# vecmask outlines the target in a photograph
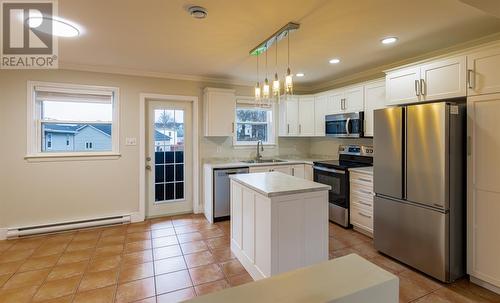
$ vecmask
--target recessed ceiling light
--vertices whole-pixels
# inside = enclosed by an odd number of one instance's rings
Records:
[[[329,60],[329,63],[332,64],[336,64],[340,63],[340,59],[336,58]]]
[[[208,13],[206,9],[200,6],[192,6],[188,8],[188,12],[189,12],[191,16],[197,19],[203,19],[207,17]]]
[[[299,77],[303,77],[306,75],[303,73],[297,73],[296,76]]]
[[[38,29],[39,31],[56,36],[63,37],[76,37],[80,35],[82,30],[80,26],[68,20],[58,17],[54,16],[49,18],[36,14],[34,14],[28,18],[28,23],[31,28],[36,28],[40,27],[44,21],[52,22],[52,32],[47,32],[47,27],[42,27]]]
[[[382,44],[390,44],[394,43],[398,41],[398,38],[396,37],[385,37],[387,38],[383,38],[381,41]]]

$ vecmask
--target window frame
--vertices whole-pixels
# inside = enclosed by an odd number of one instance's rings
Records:
[[[263,142],[263,145],[266,146],[272,147],[277,145],[277,117],[276,104],[272,103],[269,108],[262,108],[271,111],[270,115],[272,120],[270,123],[267,123],[271,128],[268,135],[268,142]],[[237,120],[237,110],[242,108],[251,109],[255,109],[254,98],[250,97],[236,97],[236,104],[234,114],[234,118],[235,128],[237,128],[238,121]],[[233,136],[233,146],[236,148],[251,148],[256,147],[258,141],[238,141],[236,130]]]
[[[120,157],[119,148],[119,133],[120,103],[119,88],[115,87],[61,83],[33,81],[28,81],[27,90],[27,152],[25,159],[29,160],[34,159],[50,159],[69,160],[85,158],[93,158],[112,159]],[[77,94],[92,94],[100,93],[107,94],[111,93],[112,97],[112,128],[111,132],[112,146],[110,151],[95,152],[89,151],[63,152],[42,152],[42,138],[41,129],[42,125],[41,114],[41,104],[37,101],[35,96],[37,87],[41,87],[45,89],[52,89],[55,91],[64,91]]]

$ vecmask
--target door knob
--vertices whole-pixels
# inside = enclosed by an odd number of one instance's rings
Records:
[[[149,165],[147,165],[146,168],[147,170],[151,170],[151,166]]]
[[[152,158],[151,157],[147,157],[146,160],[147,161],[151,161]]]

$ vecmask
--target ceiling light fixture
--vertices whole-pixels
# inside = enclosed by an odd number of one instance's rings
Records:
[[[206,9],[200,6],[192,6],[188,8],[188,11],[191,16],[197,19],[203,19],[207,17],[208,13]]]
[[[29,27],[37,30],[44,33],[49,34],[60,37],[76,37],[80,35],[82,31],[81,27],[75,23],[71,21],[55,16],[51,17],[44,17],[40,14],[34,12],[30,12],[30,16],[28,18],[28,23]],[[52,21],[52,32],[48,32],[50,29],[50,27],[43,27],[39,28],[42,24],[44,20]]]
[[[383,38],[381,41],[382,44],[392,44],[398,41],[398,38],[396,37],[385,37],[387,38]]]
[[[269,104],[270,99],[269,99],[271,92],[276,98],[278,103],[280,99],[281,89],[281,84],[278,75],[278,42],[288,36],[288,62],[287,71],[284,84],[284,91],[286,95],[292,94],[293,86],[293,76],[290,67],[290,49],[289,34],[300,27],[300,25],[296,23],[290,22],[279,30],[248,52],[252,56],[258,56],[266,52],[266,62],[265,66],[266,70],[266,74],[262,89],[258,93],[257,91],[259,84],[258,80],[255,90],[255,100],[258,100],[257,96],[260,96],[262,100]],[[275,65],[275,74],[271,88],[269,84],[267,65],[268,51],[276,42]]]
[[[303,73],[297,73],[296,76],[299,77],[303,77],[306,75]]]
[[[329,63],[332,64],[336,64],[340,63],[340,59],[336,58],[329,60]]]

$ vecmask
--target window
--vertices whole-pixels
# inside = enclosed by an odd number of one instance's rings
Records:
[[[265,108],[255,107],[255,105],[243,104],[238,104],[236,110],[236,135],[234,138],[234,145],[255,145],[260,140],[265,144],[274,144],[275,142],[273,115],[273,107]]]
[[[29,82],[29,88],[32,93],[30,97],[28,107],[33,120],[28,131],[29,141],[28,156],[66,156],[102,154],[118,154],[118,88],[113,88],[53,83]]]

